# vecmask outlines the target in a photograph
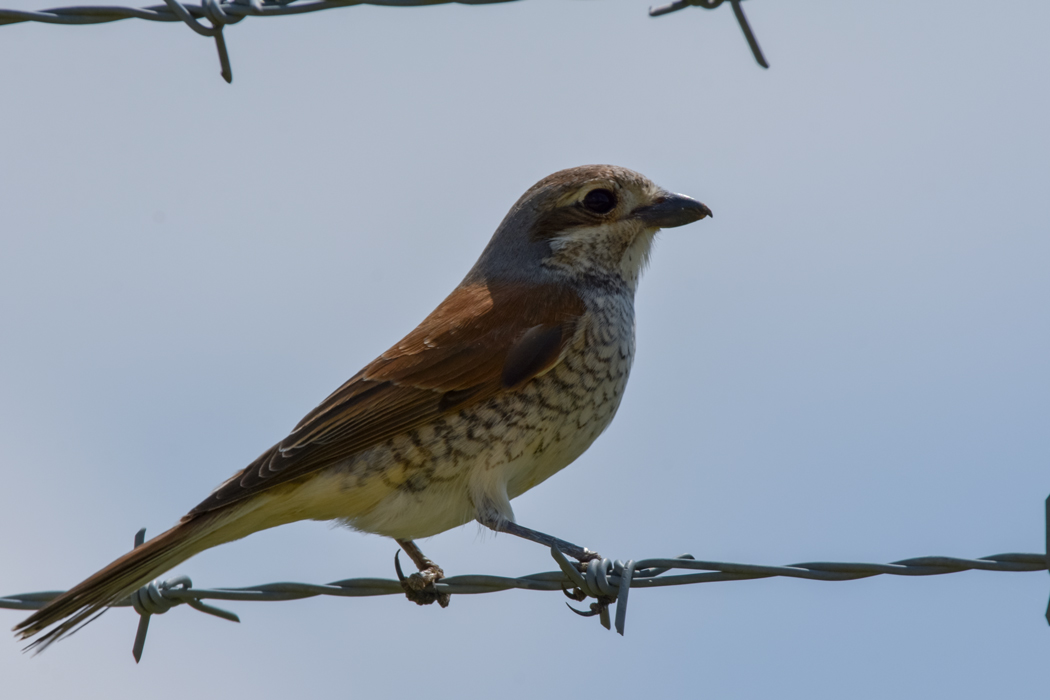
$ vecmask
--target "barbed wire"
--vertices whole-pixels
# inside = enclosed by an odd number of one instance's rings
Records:
[[[553,546],[549,551],[560,569],[519,577],[465,575],[443,578],[431,585],[435,594],[470,595],[510,590],[560,591],[576,602],[594,598],[587,611],[569,608],[583,617],[597,616],[604,627],[624,635],[629,592],[634,589],[780,577],[825,581],[850,581],[882,575],[907,576],[929,576],[971,571],[1033,572],[1050,570],[1050,497],[1045,501],[1047,553],[1004,553],[973,559],[939,556],[911,558],[885,564],[844,562],[808,562],[779,566],[772,566],[697,560],[689,553],[676,557],[621,561],[602,558],[578,565]],[[151,615],[162,614],[179,604],[234,622],[241,621],[235,613],[206,604],[203,600],[255,601],[289,601],[320,596],[359,597],[403,594],[407,588],[394,558],[399,579],[363,578],[347,579],[325,584],[282,582],[235,588],[196,589],[187,575],[153,580],[113,607],[133,607],[140,617],[132,652],[137,663],[141,659]],[[41,591],[0,597],[0,608],[32,610],[40,609],[64,591]],[[145,528],[135,535],[135,547],[144,543]],[[666,575],[676,569],[703,573]],[[611,619],[609,609],[615,603],[615,622]],[[1050,605],[1045,616],[1050,624]]]
[[[232,70],[223,32],[225,26],[235,24],[247,17],[273,17],[307,13],[359,5],[407,7],[447,4],[479,5],[511,2],[517,0],[307,0],[202,0],[200,5],[185,4],[179,0],[164,0],[166,4],[140,8],[117,6],[74,6],[32,11],[0,9],[0,25],[28,22],[73,25],[99,24],[128,19],[138,19],[162,22],[182,22],[202,36],[214,39],[220,62],[222,76],[227,83],[232,83]],[[742,0],[730,0],[737,20],[757,62],[764,68],[768,66],[740,5]],[[649,9],[650,16],[655,17],[678,11],[690,6],[713,9],[722,4],[724,0],[677,0],[668,5]],[[201,24],[200,19],[206,19],[210,24]]]

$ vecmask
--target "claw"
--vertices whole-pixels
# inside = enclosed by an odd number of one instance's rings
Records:
[[[561,588],[563,594],[571,600],[579,602],[585,600],[587,596],[585,592],[578,588],[566,589],[568,588]]]
[[[402,569],[399,562],[399,555],[401,550],[399,549],[395,554],[395,568],[397,576],[400,582],[404,585],[406,582],[406,578],[403,573]]]
[[[579,615],[583,617],[592,617],[601,613],[597,610],[593,609],[593,603],[591,611],[582,611],[577,609],[566,603],[566,605],[570,610]]]

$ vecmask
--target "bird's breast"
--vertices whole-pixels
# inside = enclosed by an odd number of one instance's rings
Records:
[[[625,293],[594,294],[586,299],[587,310],[561,360],[552,369],[516,388],[409,431],[354,458],[342,471],[343,490],[348,500],[369,494],[353,511],[338,515],[357,529],[408,539],[429,536],[473,520],[483,501],[511,516],[508,501],[550,477],[582,454],[612,421],[623,395],[634,354],[633,294]]]
[[[595,295],[587,301],[588,311],[580,325],[574,342],[566,352],[561,362],[549,372],[524,386],[523,400],[531,405],[537,416],[537,435],[541,436],[530,445],[532,458],[516,465],[508,480],[509,496],[513,498],[546,479],[581,455],[610,424],[621,402],[633,360],[635,347],[633,296],[625,293]]]

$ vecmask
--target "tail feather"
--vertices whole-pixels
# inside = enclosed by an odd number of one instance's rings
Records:
[[[42,650],[54,642],[70,634],[148,582],[196,554],[226,539],[212,537],[228,520],[224,513],[219,512],[201,516],[185,521],[134,549],[53,600],[18,624],[14,630],[22,640],[35,636],[49,627],[55,626],[26,647]]]

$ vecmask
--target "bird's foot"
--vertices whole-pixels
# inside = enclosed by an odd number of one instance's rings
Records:
[[[582,573],[586,572],[590,561],[603,559],[601,555],[586,548],[577,548],[573,551],[560,550],[565,554],[577,560],[575,568]]]
[[[587,563],[593,560],[602,558],[598,553],[564,540],[524,527],[506,519],[479,515],[478,522],[498,532],[502,532],[526,539],[546,546],[555,548],[565,555],[578,560],[578,567],[581,571],[585,570]]]
[[[572,555],[582,564],[585,564],[593,560],[597,560],[602,559],[601,555],[595,552],[585,548],[583,548],[579,556]]]
[[[443,608],[448,607],[450,600],[450,594],[438,591],[434,585],[439,580],[445,576],[442,569],[432,562],[418,572],[406,577],[403,573],[399,561],[398,555],[395,555],[395,568],[399,580],[408,600],[420,605],[429,605],[436,602]]]

